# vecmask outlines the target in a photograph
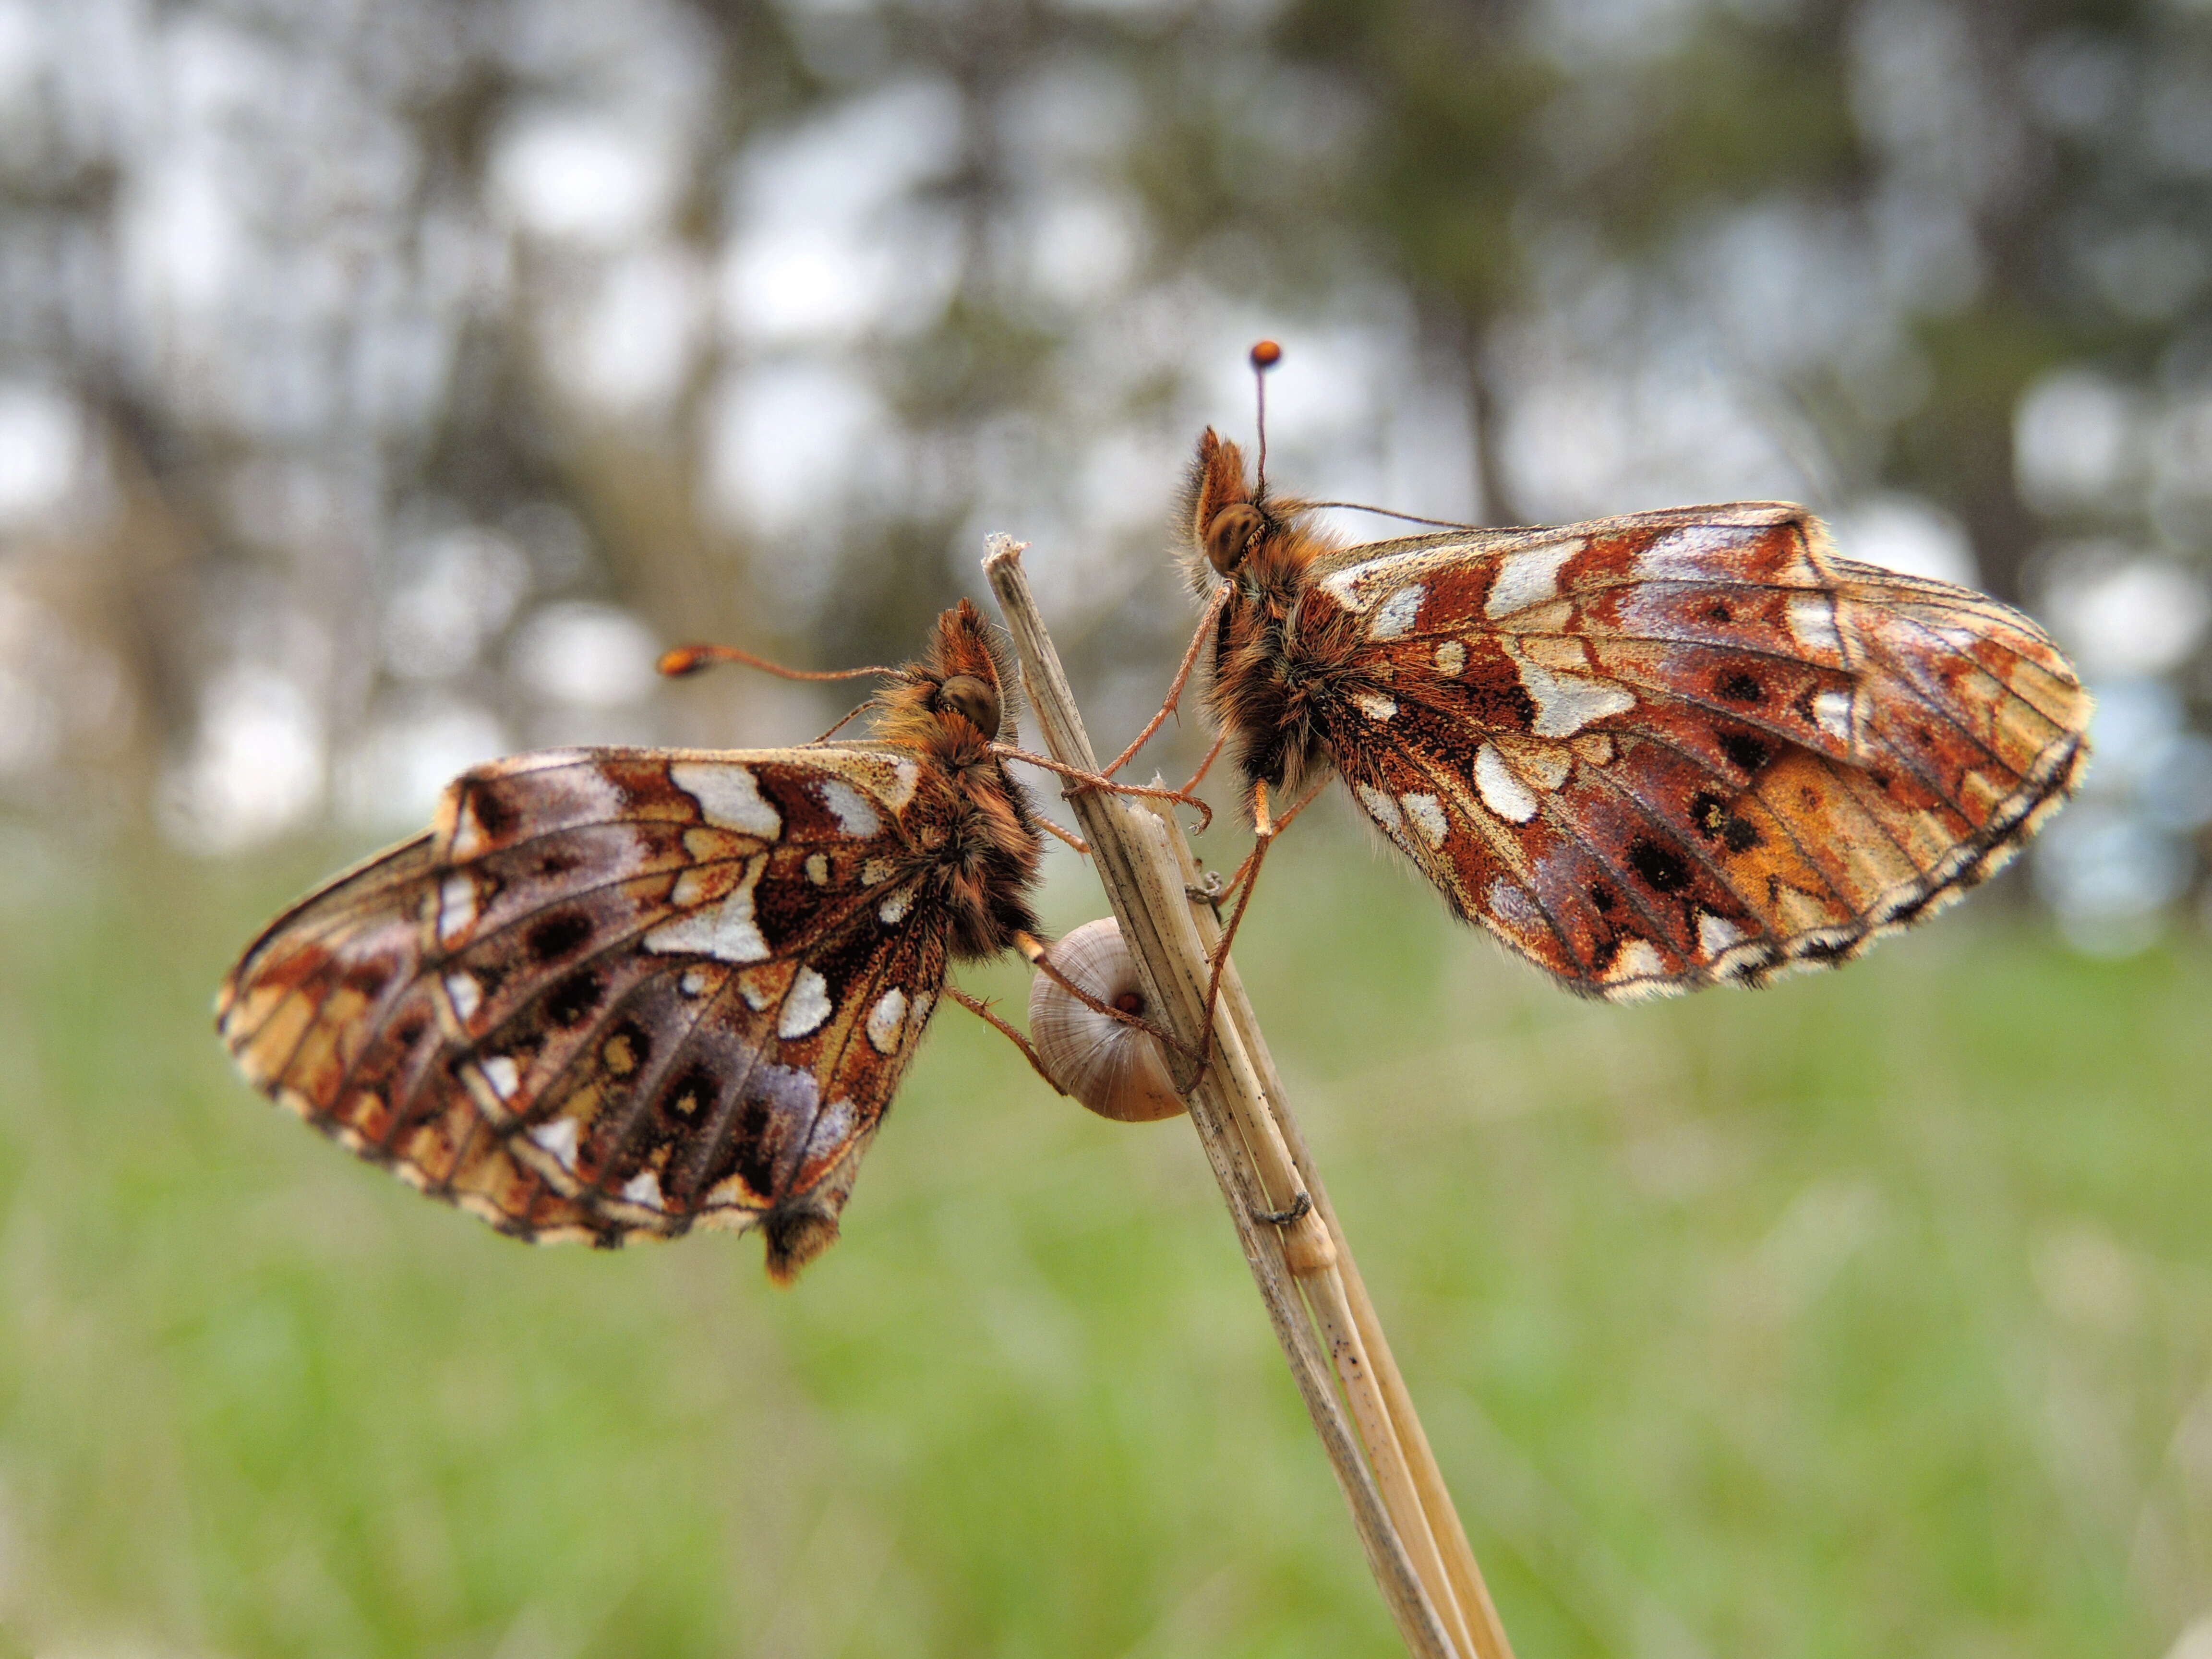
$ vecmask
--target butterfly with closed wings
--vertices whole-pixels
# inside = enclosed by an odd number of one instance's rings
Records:
[[[1454,908],[1575,991],[1624,1000],[1725,981],[1756,984],[1793,966],[1837,963],[1949,902],[2001,866],[2065,798],[2084,763],[2090,697],[2050,638],[2022,613],[1972,590],[1840,559],[1815,517],[1787,502],[1681,507],[1552,528],[1466,529],[1342,548],[1314,526],[1307,505],[1254,488],[1237,446],[1207,431],[1191,475],[1185,517],[1194,586],[1209,603],[1193,653],[1207,659],[1209,708],[1233,749],[1261,840],[1246,867],[1238,920],[1275,827],[1267,799],[1340,775],[1364,813]]]
[[[783,1280],[832,1243],[859,1165],[946,985],[948,963],[1036,945],[1028,897],[1039,863],[1037,823],[997,743],[1008,683],[981,616],[965,601],[940,617],[924,658],[894,672],[875,702],[876,739],[758,751],[596,749],[526,755],[473,769],[448,787],[432,830],[343,875],[275,921],[232,970],[217,1002],[219,1031],[251,1082],[357,1154],[520,1237],[609,1243],[700,1228],[762,1229],[770,1275]]]

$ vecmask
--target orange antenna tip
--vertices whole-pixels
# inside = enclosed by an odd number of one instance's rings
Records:
[[[836,671],[811,671],[788,668],[734,647],[712,644],[695,644],[673,647],[660,656],[657,665],[659,673],[672,677],[689,676],[713,663],[729,662],[750,666],[787,679],[819,682],[898,674],[899,670],[879,665]]]
[[[1249,360],[1255,369],[1263,371],[1274,366],[1281,360],[1283,354],[1282,347],[1274,340],[1263,338],[1252,347],[1249,353]]]

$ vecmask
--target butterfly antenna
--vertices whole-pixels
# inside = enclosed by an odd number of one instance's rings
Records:
[[[1265,389],[1267,372],[1280,362],[1283,353],[1280,345],[1273,340],[1262,338],[1249,349],[1249,359],[1255,373],[1257,416],[1257,451],[1255,500],[1264,500],[1267,458],[1267,438]]]
[[[696,644],[675,647],[661,655],[657,665],[660,674],[672,678],[690,676],[716,662],[734,662],[787,679],[819,682],[898,674],[899,669],[884,666],[870,666],[839,671],[808,671],[784,666],[734,647],[709,644]]]
[[[1324,501],[1301,503],[1308,509],[1336,508],[1364,512],[1413,523],[1446,528],[1473,530],[1485,527],[1467,522],[1430,518],[1363,503],[1336,501]]]

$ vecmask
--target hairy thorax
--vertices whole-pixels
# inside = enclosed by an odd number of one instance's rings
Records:
[[[1263,782],[1274,791],[1298,792],[1331,765],[1327,745],[1346,703],[1362,687],[1353,661],[1358,642],[1354,618],[1304,580],[1306,549],[1277,544],[1261,547],[1231,580],[1235,587],[1220,618],[1212,702],[1218,720],[1245,736],[1237,760],[1248,782]]]

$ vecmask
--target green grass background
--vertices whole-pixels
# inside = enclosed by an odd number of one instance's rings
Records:
[[[710,1237],[612,1254],[520,1247],[341,1155],[238,1083],[210,1032],[210,994],[233,952],[323,860],[224,870],[153,855],[81,867],[27,842],[0,854],[0,1655],[450,1656],[1387,1655],[1399,1650],[1187,1125],[1112,1126],[1048,1094],[1000,1040],[954,1010],[939,1020],[855,1191],[843,1241],[787,1293],[763,1282],[757,1240]],[[2001,904],[1972,906],[1838,974],[1623,1010],[1576,1002],[1446,921],[1425,890],[1317,825],[1274,856],[1239,959],[1522,1659],[1614,1656],[2161,1656],[2212,1602],[2212,957],[2195,942],[2116,963],[2081,959]],[[1063,861],[1050,890],[1060,927],[1103,909],[1087,874]],[[1018,1001],[1024,980],[1005,969],[964,982]]]

